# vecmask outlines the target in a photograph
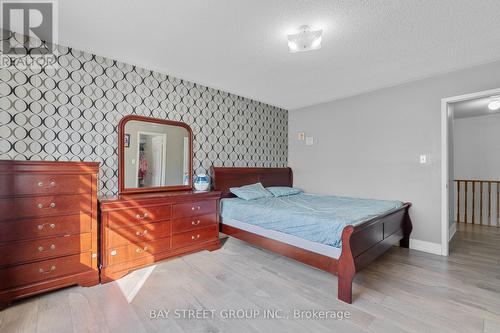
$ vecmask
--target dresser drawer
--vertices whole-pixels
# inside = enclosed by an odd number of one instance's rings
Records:
[[[217,218],[216,214],[207,214],[205,215],[197,216],[177,219],[173,220],[173,233],[181,233],[187,231],[203,228],[217,224]]]
[[[169,221],[164,222],[150,223],[138,225],[132,227],[116,228],[107,228],[107,241],[108,247],[115,247],[132,243],[145,242],[158,239],[169,237],[171,236],[171,222]]]
[[[175,248],[186,246],[193,244],[210,240],[214,239],[218,237],[218,231],[217,226],[213,226],[205,228],[193,230],[188,232],[173,235],[172,240],[172,247]]]
[[[6,220],[15,218],[47,216],[51,215],[75,213],[86,212],[90,212],[92,208],[92,199],[90,194],[79,194],[77,195],[69,195],[47,196],[14,198],[0,199],[0,210],[2,213],[0,216],[0,220]]]
[[[0,246],[0,266],[12,265],[34,260],[39,260],[48,258],[73,254],[77,254],[82,252],[91,251],[92,245],[92,240],[90,232],[86,234],[48,238],[40,240],[34,240],[10,243],[5,245]]]
[[[61,175],[39,174],[17,174],[13,175],[9,174],[0,174],[0,196],[39,195],[68,194],[87,193],[91,193],[92,187],[92,177],[90,174],[80,175]]]
[[[108,212],[108,226],[110,227],[117,228],[142,224],[145,224],[156,221],[166,220],[170,218],[172,209],[171,205],[166,205],[162,206],[158,206],[146,207],[134,208],[119,210]]]
[[[214,200],[206,201],[201,201],[189,203],[181,204],[177,204],[173,206],[173,218],[186,217],[195,216],[207,214],[212,213],[216,213],[216,202],[218,202]]]
[[[68,215],[45,218],[41,218],[25,219],[0,222],[0,243],[5,242],[55,236],[72,235],[83,233],[87,233],[92,231],[91,222],[92,222],[91,217],[87,212],[75,215]]]
[[[24,285],[35,283],[41,281],[88,271],[92,269],[92,256],[91,252],[87,252],[81,254],[46,260],[34,263],[20,265],[2,269],[0,269],[0,290],[2,290]]]
[[[170,250],[170,238],[165,238],[163,239],[147,242],[143,242],[135,244],[131,244],[115,248],[110,248],[106,251],[108,255],[107,260],[107,266],[112,265],[129,261],[140,258],[149,256],[153,256],[156,254]]]

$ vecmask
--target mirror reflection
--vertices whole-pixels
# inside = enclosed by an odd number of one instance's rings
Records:
[[[132,120],[125,123],[124,138],[124,182],[125,188],[143,188],[164,186],[189,185],[189,133],[186,128],[179,126],[160,124],[143,121]]]

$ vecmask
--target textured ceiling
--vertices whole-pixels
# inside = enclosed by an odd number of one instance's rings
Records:
[[[246,0],[151,0],[147,1],[119,0],[59,0],[60,21],[59,40],[62,44],[134,64],[289,109],[310,105],[381,88],[440,73],[500,59],[500,0],[354,0],[346,1]],[[318,51],[289,54],[287,48],[286,35],[303,24],[324,29],[323,47]]]
[[[482,116],[496,114],[500,113],[500,110],[494,111],[489,110],[488,105],[490,101],[490,98],[481,98],[459,102],[453,104],[453,110],[454,118],[464,118]]]

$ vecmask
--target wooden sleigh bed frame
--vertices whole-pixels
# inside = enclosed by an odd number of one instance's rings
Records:
[[[242,240],[259,247],[282,255],[338,276],[338,299],[350,304],[352,300],[352,284],[355,273],[368,265],[399,241],[401,247],[409,248],[409,238],[413,227],[408,213],[411,203],[405,203],[400,208],[378,216],[356,226],[347,226],[343,229],[341,254],[338,259],[323,255],[246,231],[221,223],[221,232]],[[237,167],[233,168],[213,167],[211,173],[214,190],[222,191],[222,198],[235,197],[228,189],[260,182],[266,187],[273,186],[285,186],[292,187],[293,179],[291,168],[263,168]]]

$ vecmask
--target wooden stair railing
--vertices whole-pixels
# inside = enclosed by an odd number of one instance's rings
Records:
[[[454,179],[455,186],[456,210],[456,221],[460,223],[486,225],[500,227],[500,180],[488,180],[466,179]],[[479,210],[476,209],[477,197],[479,195]],[[484,201],[486,195],[487,205]]]

